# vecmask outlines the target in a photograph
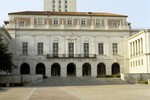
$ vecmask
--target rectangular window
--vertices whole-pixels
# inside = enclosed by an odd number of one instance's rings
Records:
[[[55,0],[53,0],[53,3],[55,3]]]
[[[23,21],[19,21],[19,25],[20,27],[24,27],[25,26],[25,22]]]
[[[59,20],[56,18],[54,18],[53,23],[53,24],[57,26],[59,24]]]
[[[44,19],[40,17],[36,18],[35,19],[35,24],[38,26],[44,25]]]
[[[53,43],[53,57],[58,57],[58,43]]]
[[[100,27],[100,23],[101,25],[100,20],[101,19],[96,19],[96,24],[95,22],[96,26],[96,27]]]
[[[103,47],[103,43],[99,43],[98,46],[99,55],[103,55],[104,53]]]
[[[89,57],[89,43],[84,43],[84,57]]]
[[[43,55],[43,43],[38,43],[38,55]]]
[[[112,28],[117,28],[118,27],[118,23],[116,22],[112,22]]]
[[[68,18],[67,20],[67,24],[68,26],[72,26],[73,23],[71,18]]]
[[[69,46],[68,48],[69,50],[69,57],[74,57],[74,43],[69,43],[68,47]]]
[[[85,19],[81,19],[81,26],[84,27],[86,26],[86,20]]]
[[[28,53],[28,43],[27,42],[23,42],[22,45],[22,53],[23,55],[27,55]]]
[[[113,55],[118,55],[118,47],[117,43],[113,43]]]
[[[67,0],[65,0],[65,4],[67,4]]]
[[[61,0],[59,0],[59,3],[61,3]]]

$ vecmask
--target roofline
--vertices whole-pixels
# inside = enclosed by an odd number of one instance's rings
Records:
[[[142,34],[143,33],[150,32],[150,29],[142,29],[144,30],[140,31],[137,33],[128,38],[129,41],[131,39]]]
[[[8,13],[8,15],[55,15],[60,16],[58,15],[65,16],[98,16],[113,17],[129,17],[127,15],[123,15],[111,13],[103,12],[57,12],[43,11],[22,11],[20,12],[16,12]]]

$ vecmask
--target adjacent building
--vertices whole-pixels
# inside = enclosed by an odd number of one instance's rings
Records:
[[[44,11],[59,12],[76,12],[76,0],[44,0]]]
[[[128,41],[129,55],[129,59],[130,73],[150,73],[150,30],[143,30],[134,35],[130,37],[129,37]]]

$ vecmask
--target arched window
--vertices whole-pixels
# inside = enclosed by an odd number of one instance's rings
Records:
[[[20,74],[24,74],[22,75],[26,74],[30,74],[30,67],[27,63],[23,63],[20,67]]]
[[[91,65],[89,63],[85,63],[82,67],[82,75],[85,76],[91,76]]]
[[[104,63],[99,63],[97,67],[97,76],[100,75],[106,75],[106,68]]]
[[[76,68],[75,64],[71,63],[69,65],[68,63],[67,70],[67,76],[76,76]]]
[[[116,74],[120,74],[120,65],[118,63],[114,63],[112,66],[112,75]]]
[[[61,70],[60,69],[60,65],[58,63],[54,63],[51,67],[51,76],[60,76]]]
[[[37,63],[36,70],[36,74],[41,74],[45,75],[45,65],[41,63],[39,63],[38,65]]]

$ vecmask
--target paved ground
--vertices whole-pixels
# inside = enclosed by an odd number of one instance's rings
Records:
[[[97,86],[74,86],[56,87],[30,87],[12,88],[1,88],[0,91],[0,100],[150,100],[150,85],[101,85]]]

